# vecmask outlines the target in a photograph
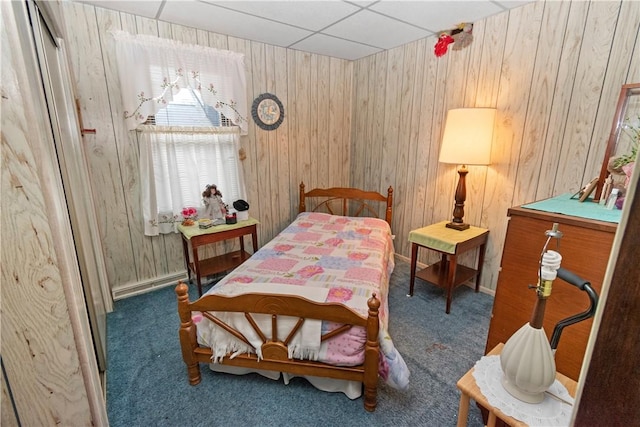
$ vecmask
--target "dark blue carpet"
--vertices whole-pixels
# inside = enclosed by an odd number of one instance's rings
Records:
[[[115,302],[115,311],[107,316],[108,334],[107,406],[110,425],[114,427],[123,426],[377,426],[456,426],[459,395],[455,382],[483,355],[493,301],[492,297],[463,286],[455,291],[450,315],[445,314],[444,290],[417,280],[413,298],[408,298],[409,264],[398,259],[391,283],[389,302],[391,315],[389,329],[395,344],[412,372],[409,390],[397,391],[380,383],[377,410],[373,413],[365,412],[361,399],[351,400],[341,393],[328,393],[317,390],[302,379],[295,379],[288,385],[253,374],[242,376],[214,373],[201,364],[202,382],[196,386],[189,385],[185,366],[181,357],[178,336],[179,323],[173,286]],[[471,403],[468,426],[483,426],[479,410]],[[195,299],[196,290],[191,289],[191,298]]]

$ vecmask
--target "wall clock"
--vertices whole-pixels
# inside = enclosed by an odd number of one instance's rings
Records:
[[[260,95],[253,101],[252,108],[252,116],[257,125],[264,130],[274,130],[278,128],[284,119],[284,108],[280,100],[275,95],[266,93]]]

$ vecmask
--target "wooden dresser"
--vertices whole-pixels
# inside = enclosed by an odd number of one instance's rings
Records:
[[[527,287],[536,283],[537,279],[539,258],[546,239],[545,231],[552,228],[553,223],[559,223],[559,230],[564,234],[557,249],[557,239],[552,239],[547,248],[562,253],[562,266],[589,282],[599,295],[607,266],[617,224],[519,207],[508,209],[509,221],[505,241],[485,353],[509,339],[513,333],[530,320],[536,298],[535,291]],[[574,380],[578,380],[592,323],[590,319],[567,327],[562,332],[555,358],[557,371]],[[557,321],[589,309],[589,300],[587,294],[559,279],[555,279],[552,293],[547,303],[543,329],[550,338]]]

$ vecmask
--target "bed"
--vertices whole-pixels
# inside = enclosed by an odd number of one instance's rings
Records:
[[[213,370],[235,373],[257,372],[277,377],[282,373],[286,383],[292,376],[304,376],[315,386],[326,391],[342,391],[353,399],[362,395],[365,409],[372,412],[376,409],[379,377],[394,388],[403,389],[408,385],[409,372],[387,332],[389,278],[395,264],[391,228],[393,189],[389,187],[387,195],[350,188],[313,189],[307,192],[301,182],[298,216],[290,225],[196,301],[189,301],[187,284],[180,282],[176,287],[180,325],[179,333],[182,355],[187,368],[190,385],[201,382],[200,363],[208,363]],[[384,220],[378,218],[378,213],[383,211]]]

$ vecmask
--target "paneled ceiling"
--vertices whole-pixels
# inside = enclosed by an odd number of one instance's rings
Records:
[[[177,0],[103,1],[78,0],[85,3],[178,24],[278,46],[350,60],[354,60],[451,29],[464,22],[474,22],[533,1],[527,0],[496,1],[492,0],[403,1],[399,0],[353,1],[324,0],[320,1],[239,1]]]

